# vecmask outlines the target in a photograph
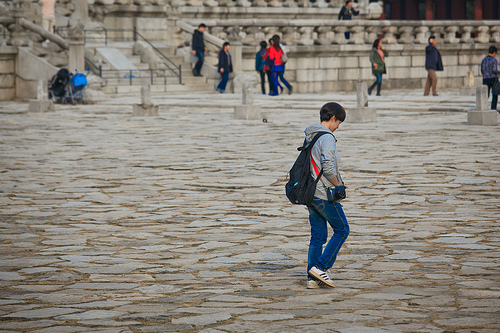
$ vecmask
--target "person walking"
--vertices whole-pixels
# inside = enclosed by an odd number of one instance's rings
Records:
[[[274,86],[272,76],[272,72],[274,69],[274,61],[270,60],[270,55],[271,47],[273,43],[272,37],[270,40],[269,38],[269,46],[266,51],[266,52],[263,57],[265,61],[264,70],[265,71],[268,78],[270,92],[269,95],[273,95],[274,90]],[[282,89],[283,89],[281,85],[278,86]]]
[[[279,73],[278,71],[278,77],[281,82],[286,86],[288,90],[288,94],[291,95],[293,92],[293,86],[289,84],[289,82],[284,78],[285,68],[286,62],[288,61],[288,57],[286,53],[286,50],[283,44],[280,43],[280,46],[283,52],[283,54],[281,58],[282,62],[282,69]]]
[[[488,85],[488,99],[490,95],[490,91],[492,91],[492,99],[491,110],[497,110],[498,95],[492,89],[495,83],[498,82],[498,73],[499,75],[498,67],[498,63],[495,57],[497,53],[497,48],[491,45],[488,51],[488,55],[482,60],[481,65],[481,73],[483,77],[483,85]]]
[[[385,57],[387,57],[387,53],[382,45],[382,41],[380,39],[376,39],[373,44],[372,51],[371,49],[369,58],[372,65],[372,73],[376,78],[375,82],[368,88],[368,93],[370,96],[372,91],[377,85],[377,96],[380,96],[381,87],[382,83],[382,75],[387,73],[386,68],[385,61]]]
[[[273,90],[271,96],[279,96],[278,87],[281,87],[282,92],[283,88],[278,81],[279,73],[283,71],[282,60],[283,51],[280,45],[280,38],[277,34],[272,37],[272,44],[270,48],[269,55],[269,59],[273,62],[274,66],[271,69],[272,74]]]
[[[427,70],[428,74],[424,92],[424,96],[428,96],[432,87],[433,96],[438,96],[437,91],[437,83],[438,79],[435,71],[443,71],[443,65],[441,56],[439,52],[436,47],[437,41],[436,36],[430,36],[428,40],[429,44],[425,50],[426,55],[425,66],[426,71]]]
[[[216,91],[221,92],[219,93],[224,93],[227,83],[229,79],[229,75],[233,72],[233,68],[231,58],[229,51],[230,47],[230,42],[224,42],[223,47],[219,53],[218,72],[222,75],[222,79],[218,86],[217,85]]]
[[[340,20],[352,20],[352,18],[353,14],[355,16],[359,15],[360,11],[361,11],[361,7],[358,7],[358,8],[357,12],[353,7],[353,1],[349,0],[345,2],[345,4],[341,9],[339,13],[338,18]],[[350,38],[350,32],[345,32],[345,37],[348,41]]]
[[[39,0],[39,2],[42,7],[42,27],[46,30],[52,33],[54,33],[55,21],[55,0]]]
[[[336,287],[327,272],[333,265],[340,249],[346,240],[350,231],[348,223],[341,204],[336,200],[329,200],[326,189],[344,185],[339,172],[340,156],[336,148],[336,139],[333,133],[346,118],[346,112],[340,104],[333,102],[324,104],[320,111],[320,124],[307,127],[305,130],[306,142],[310,143],[318,132],[328,132],[317,140],[311,151],[311,173],[315,179],[322,169],[323,173],[316,187],[312,204],[308,207],[311,232],[308,254],[308,276],[307,289],[320,288],[323,284],[330,287]],[[334,232],[323,251],[323,246],[326,242],[328,237],[328,224]]]
[[[204,42],[204,36],[203,34],[206,29],[206,25],[202,23],[198,27],[193,33],[192,46],[192,54],[197,57],[197,61],[193,70],[194,76],[202,76],[201,72],[204,60],[204,56],[207,51]]]
[[[261,41],[260,44],[260,49],[256,54],[256,59],[255,68],[258,73],[259,73],[261,81],[261,88],[262,94],[266,95],[265,88],[265,78],[266,74],[264,69],[265,63],[264,55],[266,54],[267,43],[265,41]]]

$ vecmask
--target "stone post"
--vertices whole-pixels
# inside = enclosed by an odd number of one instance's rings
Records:
[[[242,87],[242,105],[235,107],[234,111],[234,115],[235,119],[254,120],[259,120],[262,118],[261,113],[261,107],[259,106],[253,105],[253,86],[255,82],[250,79],[246,79],[248,80],[244,80]]]
[[[68,31],[69,57],[69,66],[68,70],[73,73],[76,71],[81,72],[85,72],[85,54],[84,33],[83,34],[84,25],[80,23],[72,27]]]
[[[357,101],[357,108],[349,109],[347,113],[348,121],[355,123],[361,123],[376,122],[376,109],[368,107],[368,87],[366,83],[358,83],[356,87]]]
[[[158,116],[158,105],[152,104],[151,95],[151,88],[150,83],[145,83],[141,89],[141,104],[137,104],[133,105],[133,116]]]
[[[72,15],[72,20],[69,21],[76,23],[74,24],[80,23],[84,24],[88,22],[88,0],[73,0],[73,3],[75,7],[75,9]]]
[[[241,37],[239,36],[240,28],[237,24],[236,26],[232,27],[231,32],[228,37],[228,39],[231,45],[230,50],[231,58],[233,65],[233,75],[242,71],[242,54],[243,46],[241,41]]]
[[[476,92],[476,88],[474,85],[474,72],[472,71],[468,71],[466,76],[464,80],[464,84],[465,85],[460,88],[460,95],[465,96],[473,96]]]
[[[10,33],[10,37],[6,44],[16,46],[27,46],[29,42],[26,36],[26,32],[24,28],[19,21],[25,16],[25,11],[24,6],[25,0],[13,0],[10,6],[10,10],[11,16],[15,19],[15,23],[8,26],[8,29]]]
[[[468,125],[488,125],[493,126],[498,124],[498,116],[496,110],[489,110],[489,106],[487,93],[488,89],[486,85],[476,86],[476,109],[472,109],[468,111]]]
[[[38,80],[37,93],[37,99],[31,100],[29,102],[29,112],[35,113],[50,112],[54,111],[54,106],[52,101],[48,99],[48,95],[47,82],[44,80]]]

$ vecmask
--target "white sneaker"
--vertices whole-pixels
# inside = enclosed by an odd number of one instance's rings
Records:
[[[331,279],[326,271],[322,271],[315,267],[312,267],[309,271],[308,273],[316,280],[319,282],[323,282],[326,285],[330,287],[335,287],[335,285]]]
[[[323,282],[314,280],[308,280],[307,283],[307,289],[318,289],[325,286],[325,284]]]

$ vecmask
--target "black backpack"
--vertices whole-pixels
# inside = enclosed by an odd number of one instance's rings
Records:
[[[311,150],[318,139],[323,135],[330,132],[318,132],[309,144],[305,141],[304,146],[296,148],[300,153],[289,173],[289,180],[285,186],[286,195],[292,204],[300,204],[309,206],[312,202],[316,188],[317,183],[323,174],[323,169],[319,172],[318,176],[315,180],[310,172]]]

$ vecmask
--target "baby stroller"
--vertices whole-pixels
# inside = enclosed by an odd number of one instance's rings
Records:
[[[55,103],[66,103],[66,86],[68,85],[71,75],[67,69],[61,69],[54,75],[49,83],[49,98]]]
[[[77,73],[71,77],[69,81],[67,92],[68,90],[68,95],[69,93],[68,99],[74,106],[77,102],[81,102],[82,104],[86,104],[86,100],[84,94],[84,90],[87,84],[87,79],[84,73]]]

